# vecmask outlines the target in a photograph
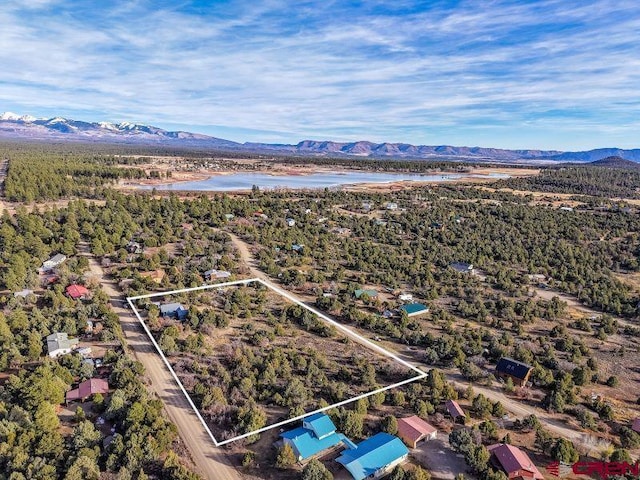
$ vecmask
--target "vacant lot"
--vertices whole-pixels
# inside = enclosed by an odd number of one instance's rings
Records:
[[[244,286],[233,286],[170,296],[158,303],[179,302],[189,311],[182,319],[160,315],[158,306],[146,300],[138,305],[147,324],[183,384],[218,440],[231,438],[398,382],[413,376],[407,368],[355,344],[308,310],[290,303],[260,283]]]

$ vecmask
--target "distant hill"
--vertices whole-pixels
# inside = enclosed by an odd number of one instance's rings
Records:
[[[604,158],[589,163],[586,165],[592,166],[612,168],[629,169],[633,169],[640,170],[640,164],[617,156],[612,156]]]
[[[636,162],[640,162],[640,149],[633,149],[627,150],[615,148],[602,148],[580,152],[565,152],[551,156],[548,158],[559,161],[584,162],[591,162],[610,157],[619,157]]]
[[[182,148],[205,149],[264,154],[324,157],[404,159],[531,164],[558,164],[564,162],[592,162],[607,157],[616,156],[640,163],[640,149],[628,150],[608,148],[579,152],[567,152],[529,149],[517,150],[477,147],[439,145],[435,146],[400,143],[375,143],[366,141],[344,142],[305,140],[295,144],[239,143],[206,135],[181,131],[169,131],[156,127],[135,123],[86,122],[57,117],[46,119],[6,112],[0,115],[0,139],[43,140],[98,143],[168,146]]]

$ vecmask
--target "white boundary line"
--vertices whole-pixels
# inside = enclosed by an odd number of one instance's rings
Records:
[[[215,446],[221,446],[281,426],[300,420],[308,416],[347,404],[369,396],[419,380],[426,377],[427,373],[418,368],[389,351],[385,349],[330,318],[317,310],[305,304],[287,292],[265,280],[258,278],[247,279],[201,286],[151,294],[127,297],[128,302],[137,318],[178,385]],[[377,352],[398,362],[411,370],[415,371],[419,375],[394,384],[315,410],[296,417],[279,422],[266,427],[219,442],[216,439],[188,393],[142,318],[133,302],[137,300],[156,297],[237,285],[246,285],[252,283],[259,283],[272,290],[294,303],[310,311],[331,325],[346,333],[347,337],[355,338],[358,342]]]

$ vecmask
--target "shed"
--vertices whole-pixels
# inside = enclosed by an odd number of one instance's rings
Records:
[[[522,362],[520,362],[508,357],[502,357],[499,361],[496,367],[496,372],[499,377],[506,379],[511,378],[515,385],[525,386],[533,370],[532,366]]]
[[[509,479],[521,479],[544,480],[543,476],[524,451],[512,445],[506,444],[494,444],[487,448],[491,455],[490,460],[496,467],[502,469],[507,475]]]
[[[455,423],[459,417],[466,419],[465,413],[458,403],[454,400],[446,400],[445,407],[448,413],[452,418]]]
[[[404,461],[408,457],[409,451],[399,438],[387,433],[381,432],[359,443],[355,447],[343,451],[336,461],[344,466],[355,480],[362,480],[366,478],[376,478],[382,476]]]
[[[410,303],[400,307],[400,310],[406,313],[408,317],[412,317],[426,313],[430,310],[428,307],[420,303]]]
[[[294,219],[292,218],[288,218],[287,217],[286,222],[289,227],[291,227],[295,226],[296,223]]]
[[[432,440],[436,438],[437,434],[437,429],[419,417],[414,415],[414,416],[398,419],[398,435],[409,448],[416,448],[419,441],[426,440]]]

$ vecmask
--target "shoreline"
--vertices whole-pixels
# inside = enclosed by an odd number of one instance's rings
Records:
[[[377,182],[366,181],[336,185],[327,188],[352,189],[358,187],[374,188],[394,185],[417,186],[427,184],[444,184],[468,182],[481,183],[519,176],[527,176],[537,174],[539,170],[526,170],[510,168],[479,168],[469,172],[453,172],[439,171],[419,173],[397,172],[380,172],[358,169],[340,169],[321,167],[304,167],[302,168],[277,168],[273,170],[205,170],[197,172],[172,172],[177,178],[173,179],[161,178],[138,180],[128,180],[117,185],[117,188],[125,190],[149,190],[154,188],[165,191],[180,191],[180,189],[171,187],[187,183],[205,181],[221,176],[255,174],[273,177],[302,177],[325,174],[340,175],[347,176],[351,173],[356,172],[360,173],[401,175],[405,173],[415,176],[432,177],[441,177],[437,179],[428,179],[388,180]],[[241,188],[231,188],[224,190],[207,190],[187,189],[183,191],[241,192],[251,190],[251,187]],[[314,189],[319,187],[310,187],[288,188],[294,190]],[[264,190],[271,190],[265,186]]]

